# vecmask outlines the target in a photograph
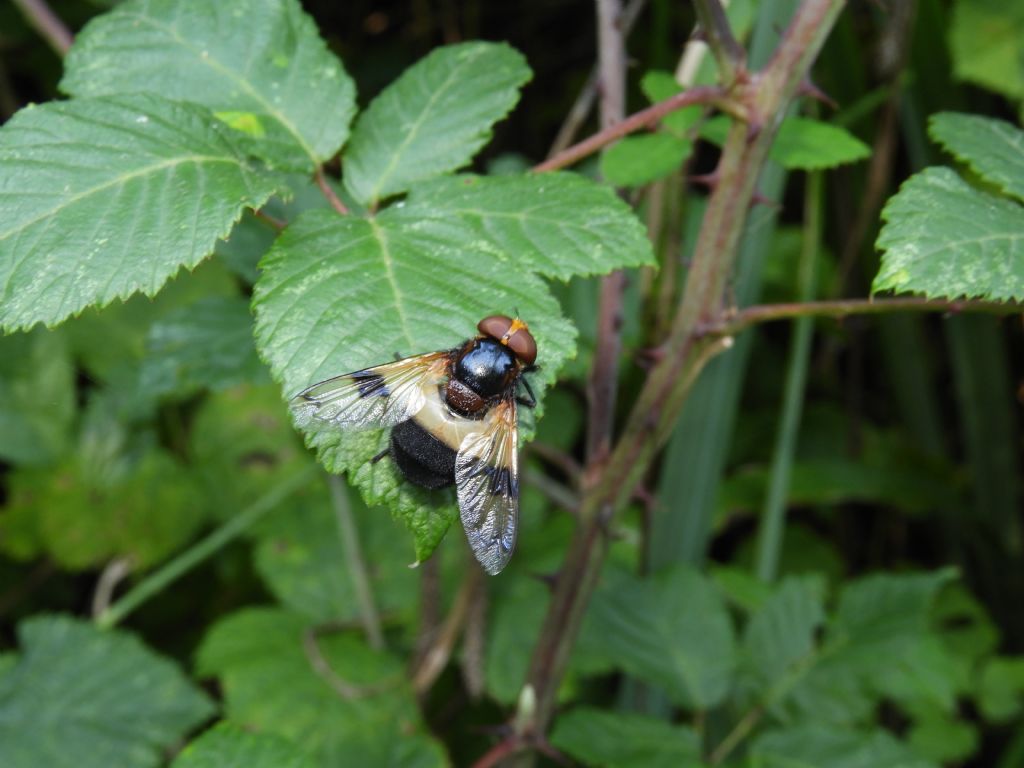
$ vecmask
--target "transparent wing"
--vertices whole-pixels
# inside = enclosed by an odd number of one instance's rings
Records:
[[[515,400],[510,398],[493,407],[483,421],[483,430],[464,437],[456,459],[455,471],[457,494],[462,522],[474,555],[488,573],[493,575],[499,573],[509,561],[516,542],[518,517],[519,479],[517,441],[517,409]]]
[[[393,426],[410,418],[422,408],[425,402],[423,387],[435,380],[440,381],[447,373],[447,352],[433,352],[341,375],[315,384],[292,398],[290,405],[297,423],[301,428],[323,423],[341,429],[357,430]]]

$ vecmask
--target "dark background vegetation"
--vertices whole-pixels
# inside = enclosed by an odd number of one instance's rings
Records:
[[[1002,655],[1024,654],[1024,565],[1021,536],[1021,406],[1024,401],[1024,336],[1019,318],[929,316],[892,319],[862,318],[819,322],[812,353],[801,455],[813,460],[817,442],[843,443],[846,460],[836,478],[804,477],[794,483],[782,570],[798,572],[811,564],[838,581],[880,569],[905,570],[957,565],[969,590],[992,615]],[[815,67],[816,82],[839,106],[830,115],[891,160],[844,167],[827,176],[825,217],[826,267],[820,297],[866,296],[878,261],[872,246],[882,204],[913,171],[944,159],[925,136],[926,116],[948,109],[1001,117],[1015,122],[1020,104],[953,78],[947,39],[951,4],[921,0],[904,26],[899,2],[852,3],[844,12]],[[361,107],[408,66],[439,45],[469,39],[505,40],[524,54],[535,73],[518,106],[477,161],[480,170],[497,157],[518,154],[529,164],[542,160],[595,60],[594,11],[589,1],[533,0],[519,3],[437,1],[340,3],[308,1],[303,3],[358,85]],[[781,323],[758,330],[727,460],[715,523],[706,542],[693,545],[720,563],[750,563],[759,506],[742,480],[751,468],[763,467],[771,454],[791,328]],[[268,597],[252,569],[248,545],[236,543],[138,612],[130,624],[159,650],[186,660],[209,625],[220,615]],[[5,645],[14,644],[13,626],[21,617],[45,611],[88,612],[97,573],[68,574],[45,561],[21,562],[0,558],[0,627]],[[0,8],[0,118],[27,104],[54,98],[62,64],[8,3]],[[688,3],[652,0],[629,39],[631,112],[647,105],[638,88],[639,76],[650,69],[672,69],[695,21]],[[484,705],[464,715],[457,674],[449,672],[433,695],[434,726],[440,730],[459,764],[480,753],[488,738],[475,729],[501,721],[501,710]],[[986,727],[971,766],[991,766],[1020,732],[1017,724]],[[802,222],[804,177],[791,174],[779,212],[778,234]],[[53,8],[74,30],[105,7],[101,2],[54,1]],[[793,277],[785,267],[767,267],[765,294],[780,301],[792,297]],[[190,423],[198,398],[170,404],[165,423]],[[582,410],[581,377],[564,383],[562,405]],[[621,401],[629,403],[643,373],[626,361]],[[689,172],[711,170],[717,150],[702,144]],[[931,494],[936,478],[944,478],[958,493],[937,507]],[[593,315],[577,289],[568,307],[582,325]],[[82,404],[96,383],[82,371],[78,382]],[[896,469],[887,457],[906,462],[872,487],[873,472]],[[612,680],[593,694],[597,700],[614,701]],[[0,504],[5,500],[8,466],[0,462]],[[593,115],[580,135],[597,129]],[[171,433],[161,437],[173,448]]]

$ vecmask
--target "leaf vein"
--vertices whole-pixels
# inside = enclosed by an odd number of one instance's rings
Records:
[[[235,83],[258,103],[294,136],[298,144],[311,160],[314,166],[319,165],[319,159],[296,127],[283,112],[276,110],[259,91],[255,89],[249,81],[206,52],[206,56],[188,41],[181,37],[177,28],[164,25],[159,23],[154,19],[139,14],[125,13],[130,17],[135,18],[155,28],[169,33],[174,41],[197,56],[199,60],[211,68],[222,74]]]

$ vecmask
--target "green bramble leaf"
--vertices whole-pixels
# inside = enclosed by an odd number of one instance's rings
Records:
[[[1010,657],[993,656],[984,663],[978,682],[978,705],[986,720],[993,722],[1007,722],[1018,716],[1024,709],[1024,656]]]
[[[583,764],[616,768],[698,768],[701,764],[699,739],[691,728],[671,724],[658,718],[627,712],[612,712],[579,706],[556,719],[551,738],[552,745],[575,758]]]
[[[645,95],[652,104],[662,101],[682,92],[682,88],[671,73],[657,70],[653,70],[646,73],[641,80],[640,86]],[[697,104],[676,110],[664,116],[661,121],[661,128],[673,135],[680,138],[688,138],[691,130],[704,112],[704,106]]]
[[[241,727],[277,734],[290,739],[324,768],[340,764],[406,768],[440,768],[448,763],[439,745],[423,731],[415,698],[399,658],[369,649],[363,641],[351,633],[321,633],[313,636],[311,623],[282,609],[261,608],[244,610],[221,619],[208,633],[198,651],[197,664],[199,675],[219,677],[228,719]]]
[[[880,268],[871,288],[874,293],[889,290],[922,294],[928,297],[973,298],[1007,301],[1024,299],[1024,208],[1016,202],[974,188],[948,168],[929,168],[910,178],[887,203],[882,213],[885,223],[875,245],[883,251]]]
[[[934,572],[902,575],[876,574],[848,583],[841,592],[836,612],[828,624],[820,660],[789,690],[787,698],[778,703],[792,716],[815,722],[850,723],[864,720],[880,696],[910,702],[926,701],[929,705],[949,706],[954,695],[949,666],[929,631],[929,611],[936,593],[953,575],[948,569]],[[885,666],[879,666],[878,659],[885,659]]]
[[[411,67],[381,93],[358,118],[344,160],[345,186],[356,199],[371,206],[381,199],[408,190],[412,184],[465,166],[490,137],[493,124],[504,117],[518,101],[520,87],[531,78],[531,72],[521,54],[507,45],[484,42],[470,42],[439,48]]]
[[[668,175],[679,168],[692,152],[693,146],[689,140],[666,133],[653,133],[647,135],[629,136],[623,139],[604,152],[601,157],[600,168],[602,179],[614,186],[641,186]]]
[[[992,91],[1014,99],[1024,99],[1024,68],[1021,64],[1024,53],[1024,5],[1002,0],[957,0],[953,5],[953,13],[948,25],[948,38],[953,61],[953,71],[957,78],[980,85]]]
[[[244,384],[269,383],[269,376],[258,358],[252,339],[252,317],[248,301],[239,297],[204,297],[195,303],[181,307],[155,323],[149,330],[146,355],[141,367],[141,386],[155,396],[167,395],[186,396],[203,389],[221,390]]]
[[[137,292],[153,295],[181,266],[192,268],[212,252],[216,241],[226,235],[245,207],[258,207],[276,190],[275,178],[252,168],[241,154],[228,129],[218,125],[204,108],[138,94],[128,97],[84,99],[25,108],[0,129],[0,272],[0,329],[25,329],[40,321],[51,326],[91,305],[104,305]]]
[[[751,748],[750,765],[754,768],[938,768],[936,764],[917,756],[907,747],[886,731],[878,729],[867,732],[816,725],[808,725],[766,732],[755,740]]]
[[[315,768],[316,764],[293,744],[285,739],[272,734],[254,733],[242,729],[228,722],[222,722],[185,747],[172,764],[170,768]]]
[[[19,465],[44,464],[58,459],[69,447],[75,411],[75,374],[65,335],[59,332],[38,328],[30,332],[0,337],[0,458]]]
[[[229,519],[302,471],[312,462],[291,427],[286,405],[281,401],[279,388],[272,385],[255,387],[247,385],[213,393],[206,397],[196,412],[189,436],[190,476],[201,489],[203,502],[210,515],[219,521]]]
[[[4,768],[110,768],[154,768],[164,764],[164,754],[190,730],[211,715],[215,709],[207,696],[191,684],[173,663],[156,655],[132,635],[112,630],[99,630],[90,624],[63,616],[37,616],[20,623],[18,630],[21,652],[18,662],[0,677],[0,738]]]
[[[931,136],[989,185],[988,190],[976,188],[948,168],[929,168],[910,178],[888,202],[882,214],[885,223],[875,245],[883,251],[881,265],[872,287],[873,292],[888,290],[912,292],[931,297],[963,297],[1007,301],[1024,300],[1024,255],[1020,246],[1024,238],[1024,169],[1024,132],[1004,121],[956,113],[942,113],[932,116],[929,126]],[[992,193],[997,189],[1013,200]]]
[[[938,113],[929,119],[929,132],[930,136],[980,176],[1006,193],[1024,202],[1024,131],[1005,121],[961,113]]]
[[[515,262],[517,268],[565,281],[573,277],[606,273],[615,267],[652,266],[656,263],[645,229],[629,207],[608,188],[573,173],[554,173],[484,177],[471,175],[448,176],[414,186],[405,202],[391,211],[406,227],[450,240],[465,239],[502,260]]]
[[[202,0],[132,0],[90,22],[78,36],[66,60],[66,73],[60,85],[63,91],[75,97],[113,95],[137,92],[158,93],[169,99],[199,103],[209,108],[220,120],[249,139],[247,148],[278,167],[308,171],[332,157],[344,144],[355,109],[355,88],[338,59],[330,52],[297,0],[223,0],[213,3]]]
[[[198,487],[183,465],[163,450],[152,449],[136,461],[125,457],[75,456],[47,469],[18,469],[11,478],[11,501],[0,521],[0,549],[13,545],[13,554],[23,558],[45,552],[60,566],[74,571],[95,567],[116,556],[129,557],[135,569],[145,569],[166,558],[193,535],[206,517]]]
[[[871,149],[847,130],[839,126],[807,118],[789,117],[783,121],[770,152],[770,157],[788,170],[818,170],[831,168],[865,159],[871,155]]]
[[[831,631],[843,638],[851,652],[855,652],[867,664],[874,664],[881,654],[894,654],[906,648],[906,643],[927,631],[929,611],[933,600],[941,587],[954,579],[954,569],[943,569],[933,572],[898,574],[878,573],[849,582],[842,590]]]
[[[348,553],[332,502],[324,491],[298,500],[287,513],[272,516],[264,523],[255,555],[256,568],[273,594],[286,606],[301,615],[320,623],[358,621],[360,608],[359,596]],[[396,618],[411,621],[415,614],[418,594],[416,573],[408,568],[409,557],[406,543],[389,520],[377,510],[369,510],[346,489],[363,562],[378,610],[393,622]]]
[[[923,634],[910,644],[907,651],[895,658],[886,675],[870,682],[877,694],[911,712],[927,710],[948,715],[955,713],[957,692],[967,690],[967,675],[958,669],[955,660],[934,634]]]
[[[603,639],[604,653],[610,662],[640,679],[665,689],[674,701],[693,709],[707,709],[720,703],[729,692],[736,663],[734,631],[726,605],[712,582],[688,567],[675,567],[645,580],[624,574],[610,580],[597,592],[586,619],[588,637]]]
[[[786,118],[781,125],[769,153],[770,158],[788,170],[822,170],[858,161],[870,156],[870,148],[842,127],[816,120],[796,116]],[[720,146],[724,143],[730,124],[730,117],[720,116],[702,123],[699,135]]]
[[[816,636],[825,619],[821,588],[813,580],[790,578],[782,582],[770,597],[754,612],[744,632],[742,659],[759,694],[766,697],[773,687],[781,683],[801,666],[811,661],[816,650]]]
[[[392,206],[373,219],[342,218],[329,211],[308,211],[288,228],[261,264],[263,273],[255,288],[258,347],[289,396],[317,381],[388,361],[395,354],[403,356],[451,348],[474,334],[479,319],[490,314],[519,312],[536,336],[542,368],[532,379],[539,401],[563,364],[575,354],[575,333],[539,274],[564,279],[574,274],[603,273],[620,266],[651,263],[650,245],[640,224],[612,193],[578,177],[558,174],[551,177],[452,178],[413,188],[408,204]],[[386,504],[414,533],[416,558],[427,558],[458,515],[452,492],[428,492],[405,483],[392,462],[368,462],[387,445],[388,432],[345,433],[321,428],[308,437],[330,472],[348,471],[369,505]],[[485,276],[479,264],[489,265]]]
[[[907,734],[906,741],[917,754],[940,765],[961,764],[977,753],[980,739],[978,726],[973,722],[956,718],[938,710],[928,710],[924,713],[915,713],[914,722]]]

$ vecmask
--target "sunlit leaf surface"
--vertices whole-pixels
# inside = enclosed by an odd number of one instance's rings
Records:
[[[463,167],[490,138],[492,126],[512,109],[518,99],[519,89],[532,75],[521,53],[506,45],[483,42],[470,42],[438,48],[408,69],[381,93],[358,118],[345,156],[344,171],[346,187],[358,201],[372,204],[380,199],[406,190],[415,182]]]
[[[309,170],[335,154],[345,141],[355,109],[355,87],[339,61],[327,48],[314,24],[296,0],[233,0],[224,3],[201,0],[138,0],[123,3],[84,27],[68,57],[61,89],[74,96],[114,95],[137,92],[159,93],[166,98],[203,104],[249,141],[248,145],[260,156],[280,166]]]
[[[259,207],[276,189],[274,178],[252,168],[227,128],[214,122],[204,108],[139,94],[133,96],[54,102],[23,110],[0,129],[0,248],[0,327],[9,330],[29,327],[38,322],[55,324],[91,305],[104,305],[137,292],[153,295],[180,267],[192,268],[212,252],[217,240],[226,236],[245,207]]]
[[[126,768],[155,768],[163,763],[164,752],[188,731],[210,716],[214,709],[208,697],[184,677],[176,665],[154,653],[133,636],[119,631],[102,631],[88,623],[63,616],[38,616],[19,624],[20,659],[0,677],[0,741],[5,768],[106,768],[117,765]]]
[[[1024,208],[1019,203],[976,189],[947,168],[930,168],[910,178],[887,203],[882,215],[886,222],[877,240],[877,247],[883,251],[881,266],[871,290],[919,293],[929,297],[978,298],[1007,301],[1024,299]]]

